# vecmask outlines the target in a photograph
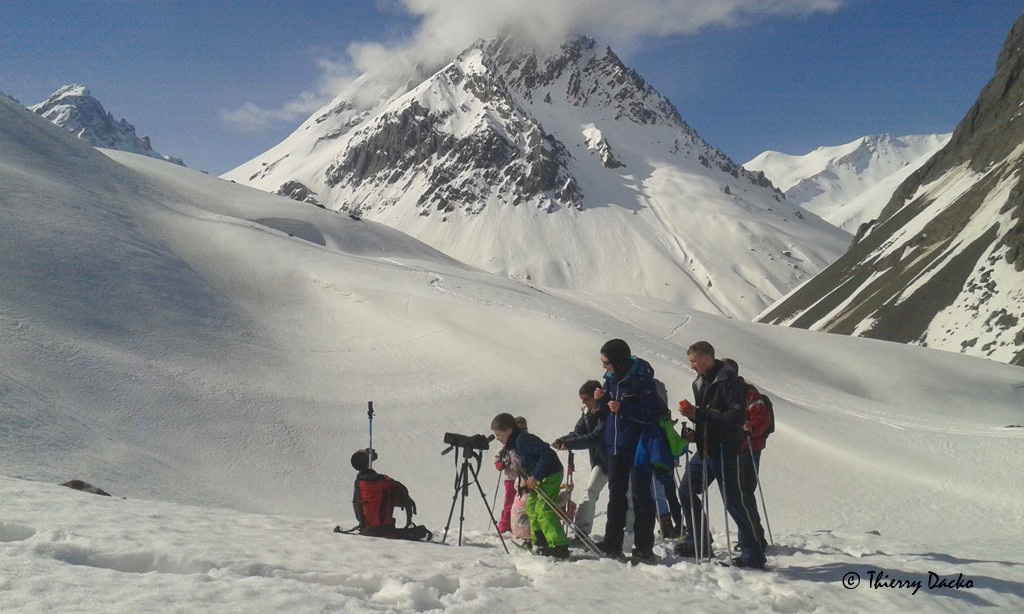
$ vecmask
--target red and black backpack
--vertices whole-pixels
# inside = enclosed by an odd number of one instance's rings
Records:
[[[354,503],[359,502],[354,507],[359,525],[349,531],[342,531],[337,526],[335,532],[349,533],[358,531],[361,535],[412,540],[432,539],[432,533],[424,527],[413,523],[412,518],[416,511],[416,505],[406,486],[384,474],[376,474],[356,479],[355,484]],[[406,511],[406,522],[404,527],[397,527],[394,512],[396,507]]]

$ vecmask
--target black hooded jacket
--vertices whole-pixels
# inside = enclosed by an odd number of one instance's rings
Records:
[[[711,454],[718,455],[720,450],[727,454],[739,453],[743,440],[742,426],[746,419],[744,400],[741,384],[735,372],[730,369],[720,360],[716,360],[714,365],[705,376],[697,376],[692,385],[697,410],[695,423],[698,452],[705,457]]]
[[[605,428],[609,413],[606,407],[599,406],[595,412],[583,412],[572,432],[555,440],[555,442],[563,444],[566,448],[571,450],[588,449],[591,466],[599,466],[603,473],[607,474],[607,462],[605,440]]]

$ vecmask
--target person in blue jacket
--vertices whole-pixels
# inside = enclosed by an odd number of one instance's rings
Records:
[[[650,464],[636,464],[634,460],[641,437],[656,429],[661,405],[654,379],[654,370],[648,362],[633,355],[627,343],[620,339],[611,339],[603,345],[600,352],[600,360],[606,371],[602,388],[595,390],[594,397],[602,407],[610,411],[605,430],[605,442],[609,484],[609,497],[604,539],[599,545],[606,554],[621,558],[627,512],[627,497],[631,494],[634,516],[633,530],[634,537],[633,560],[643,562],[651,562],[656,558],[653,552],[655,519],[655,509],[652,491],[652,470]]]
[[[537,490],[543,490],[552,502],[557,500],[563,477],[563,466],[556,452],[545,442],[535,435],[521,429],[511,414],[501,413],[492,420],[491,428],[496,439],[517,456],[525,479],[525,487],[530,493],[527,498],[527,513],[531,527],[533,549],[535,553],[564,559],[569,556],[568,542],[559,517],[537,494]]]

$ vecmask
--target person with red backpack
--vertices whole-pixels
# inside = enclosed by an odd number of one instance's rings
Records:
[[[748,568],[764,568],[766,562],[755,498],[744,484],[741,468],[745,455],[740,452],[745,438],[742,426],[747,421],[743,391],[735,372],[715,356],[715,348],[707,341],[699,341],[688,347],[687,356],[697,376],[692,385],[695,404],[686,399],[679,402],[679,411],[694,424],[698,452],[696,465],[692,459],[680,488],[686,488],[681,497],[687,528],[687,536],[676,548],[676,553],[686,557],[710,552],[709,544],[701,543],[706,540],[706,517],[700,513],[692,513],[700,503],[700,495],[704,495],[706,508],[707,487],[712,479],[718,481],[727,513],[737,524],[740,555],[732,559],[733,566]],[[695,479],[695,468],[707,476],[698,483]]]
[[[774,422],[772,413],[766,403],[766,399],[757,388],[739,376],[738,362],[729,358],[723,358],[722,362],[735,372],[743,392],[746,420],[742,427],[746,437],[742,444],[740,464],[741,478],[740,482],[744,492],[744,497],[755,501],[755,491],[757,486],[761,452],[765,449],[768,434],[774,430]],[[754,523],[755,533],[763,548],[767,548],[763,527],[758,518],[758,522]],[[758,516],[757,508],[755,504],[752,515]]]

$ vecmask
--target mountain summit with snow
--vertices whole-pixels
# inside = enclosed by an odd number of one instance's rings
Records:
[[[502,38],[476,42],[448,64],[392,87],[367,73],[272,149],[225,175],[228,179],[366,217],[405,232],[468,264],[538,286],[660,298],[714,313],[749,319],[840,255],[851,237],[785,200],[762,174],[748,172],[702,139],[680,116],[676,108],[608,49],[587,38],[576,39],[547,54]]]
[[[75,84],[62,87],[44,101],[29,107],[30,110],[62,127],[93,146],[144,155],[184,166],[182,159],[162,154],[154,150],[148,136],[138,137],[134,126],[123,119],[118,122],[84,86]]]
[[[877,220],[841,259],[764,314],[761,321],[942,348],[1024,366],[1024,150],[1024,16],[1014,24],[996,66],[996,73],[954,132],[948,144],[899,186]]]
[[[884,134],[862,137],[844,145],[818,148],[808,154],[796,156],[768,150],[743,165],[746,169],[762,172],[785,193],[787,200],[852,233],[856,232],[861,225],[875,219],[900,184],[948,142],[950,135],[923,135],[898,137]]]

